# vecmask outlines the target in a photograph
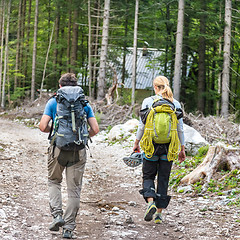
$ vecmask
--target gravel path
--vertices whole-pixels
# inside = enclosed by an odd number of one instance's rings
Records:
[[[89,145],[92,158],[88,157],[83,185],[80,210],[77,219],[77,227],[75,233],[76,239],[98,239],[102,240],[139,239],[191,239],[195,240],[216,239],[222,240],[227,239],[240,239],[240,208],[226,206],[227,198],[223,196],[209,198],[199,197],[192,197],[182,194],[171,193],[172,199],[168,208],[164,213],[164,223],[157,225],[152,222],[144,222],[143,217],[146,205],[138,191],[141,187],[141,167],[133,169],[125,166],[121,159],[132,151],[130,146],[110,145],[103,140],[105,136],[101,133],[93,139],[93,143]],[[43,134],[37,129],[32,129],[18,123],[0,119],[0,239],[22,240],[43,239],[61,239],[61,232],[53,234],[48,230],[48,226],[51,221],[48,205],[47,178],[47,149],[48,145],[47,134]],[[63,199],[66,199],[66,187],[64,181],[63,188]]]

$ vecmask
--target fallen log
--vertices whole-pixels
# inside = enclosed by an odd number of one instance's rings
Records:
[[[193,184],[201,180],[204,180],[204,184],[202,188],[202,192],[205,192],[207,190],[208,184],[210,180],[216,171],[222,166],[227,166],[228,170],[233,171],[231,170],[240,169],[240,148],[227,147],[222,145],[218,145],[214,146],[210,146],[207,154],[205,158],[201,164],[195,169],[190,173],[183,178],[181,180],[181,184],[183,184],[188,185]]]

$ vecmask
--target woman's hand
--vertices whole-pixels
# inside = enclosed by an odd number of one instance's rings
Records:
[[[186,156],[185,153],[185,147],[183,146],[181,146],[181,151],[179,152],[178,159],[181,164],[183,161],[185,161]]]
[[[136,152],[134,151],[140,152],[140,148],[139,143],[140,141],[136,139],[133,146],[133,152]]]

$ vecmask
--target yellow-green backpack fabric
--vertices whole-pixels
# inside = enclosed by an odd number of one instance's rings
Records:
[[[158,144],[163,144],[170,143],[168,151],[168,156],[167,154],[168,161],[173,161],[177,159],[181,144],[179,140],[177,130],[177,126],[178,120],[176,114],[176,110],[174,104],[166,99],[156,99],[153,104],[151,108],[148,110],[145,124],[144,133],[142,138],[140,142],[140,147],[144,152],[147,158],[151,158],[154,154],[154,150],[153,141]]]

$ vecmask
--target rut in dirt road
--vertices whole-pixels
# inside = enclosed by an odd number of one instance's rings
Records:
[[[138,191],[141,189],[141,166],[134,168],[130,168],[123,164],[122,158],[131,152],[131,143],[126,143],[127,147],[116,144],[110,146],[104,139],[103,132],[98,135],[93,138],[93,143],[89,145],[93,158],[88,157],[83,184],[80,209],[77,219],[77,227],[74,232],[77,239],[117,239],[165,239],[240,239],[240,233],[239,218],[240,210],[226,205],[227,199],[223,196],[209,198],[199,197],[195,198],[181,194],[170,192],[172,199],[168,208],[164,213],[164,222],[158,226],[152,222],[144,222],[143,217],[146,205]],[[54,234],[48,230],[48,226],[52,219],[49,213],[47,183],[47,151],[48,145],[47,134],[42,133],[37,129],[32,129],[18,123],[0,119],[0,230],[1,239],[21,240],[42,239],[61,239],[61,231]],[[65,183],[63,179],[63,199],[66,199]]]

